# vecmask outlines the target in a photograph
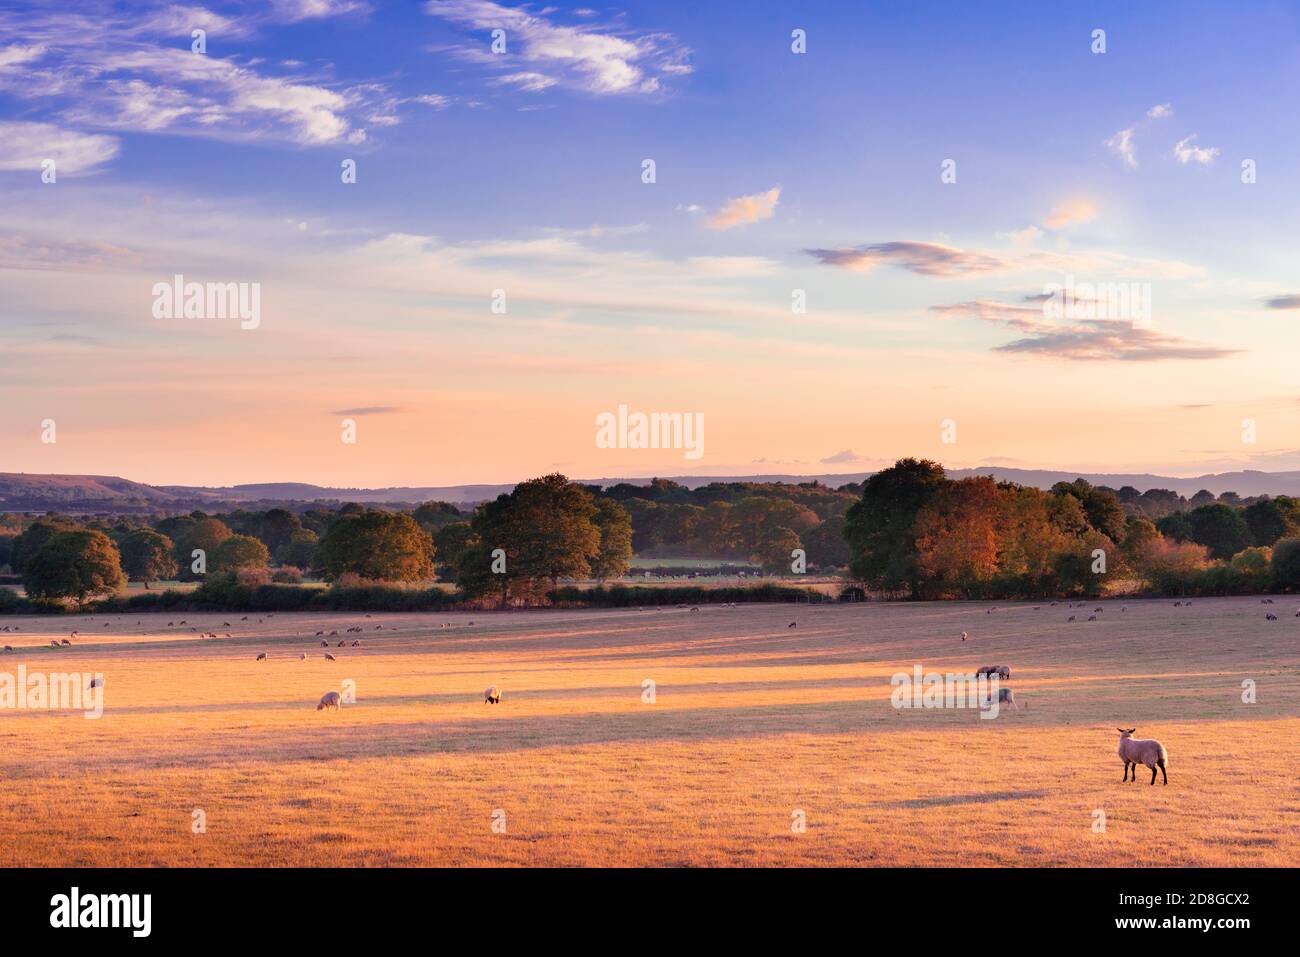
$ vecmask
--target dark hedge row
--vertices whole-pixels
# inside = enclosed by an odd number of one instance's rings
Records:
[[[806,589],[774,584],[764,584],[756,586],[743,586],[708,588],[698,586],[654,587],[617,585],[585,589],[569,586],[550,591],[547,596],[553,605],[572,607],[628,607],[635,606],[722,603],[831,601],[827,597]]]

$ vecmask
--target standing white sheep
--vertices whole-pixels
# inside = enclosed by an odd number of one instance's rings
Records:
[[[1166,761],[1168,756],[1165,747],[1154,739],[1134,739],[1130,737],[1135,733],[1134,729],[1117,729],[1120,734],[1118,753],[1125,765],[1125,781],[1129,780],[1129,771],[1131,767],[1133,774],[1132,780],[1136,781],[1136,766],[1141,763],[1152,770],[1152,778],[1150,784],[1154,786],[1157,767],[1163,777],[1163,783],[1167,785]]]

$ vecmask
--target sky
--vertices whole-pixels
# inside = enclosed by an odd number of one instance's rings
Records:
[[[1241,468],[1300,469],[1300,242],[1300,3],[1055,4],[647,2],[583,6],[460,1],[278,0],[268,3],[15,3],[0,8],[0,471],[118,475],[155,484],[217,485],[277,481],[372,487],[514,481],[557,470],[575,477],[862,472],[914,454],[946,464],[1187,475]],[[620,409],[703,420],[702,449],[600,447],[597,419]],[[158,302],[175,277],[258,292],[258,316]]]

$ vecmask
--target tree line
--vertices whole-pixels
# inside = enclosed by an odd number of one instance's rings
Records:
[[[790,573],[795,550],[803,550],[809,570],[842,570],[863,589],[884,595],[921,598],[1095,594],[1121,581],[1167,593],[1225,594],[1300,585],[1291,564],[1300,532],[1300,500],[1284,496],[1249,499],[1204,492],[1154,520],[1145,512],[1174,494],[1135,494],[1076,481],[1041,490],[983,477],[950,480],[939,463],[908,458],[860,482],[833,489],[818,483],[713,483],[692,490],[670,480],[602,487],[578,484],[557,473],[530,480],[468,512],[450,503],[429,502],[409,511],[361,507],[254,510],[81,520],[61,515],[0,515],[0,564],[20,576],[31,599],[54,601],[113,593],[129,580],[145,584],[172,579],[248,586],[301,584],[305,575],[348,586],[364,583],[449,583],[467,600],[517,604],[542,604],[564,581],[618,579],[628,572],[632,554],[756,561],[769,571]]]
[[[917,598],[1097,595],[1121,581],[1163,593],[1227,594],[1300,587],[1300,502],[1283,496],[1236,507],[1217,500],[1155,520],[1126,509],[1117,492],[1079,480],[1059,483],[1046,491],[980,477],[950,480],[937,462],[908,458],[866,479],[861,497],[846,513],[845,536],[852,553],[850,575],[877,592]]]

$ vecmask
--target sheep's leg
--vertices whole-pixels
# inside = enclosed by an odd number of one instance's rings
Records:
[[[1129,762],[1125,761],[1124,764],[1124,775],[1121,781],[1127,782],[1130,768]]]
[[[1163,784],[1167,786],[1167,774],[1164,760],[1162,759],[1158,761],[1158,766],[1160,769],[1163,780]],[[1154,771],[1153,773],[1153,784],[1154,782]]]
[[[1155,782],[1157,774],[1157,767],[1154,765],[1151,766],[1152,774],[1152,778],[1150,784],[1153,786]]]

